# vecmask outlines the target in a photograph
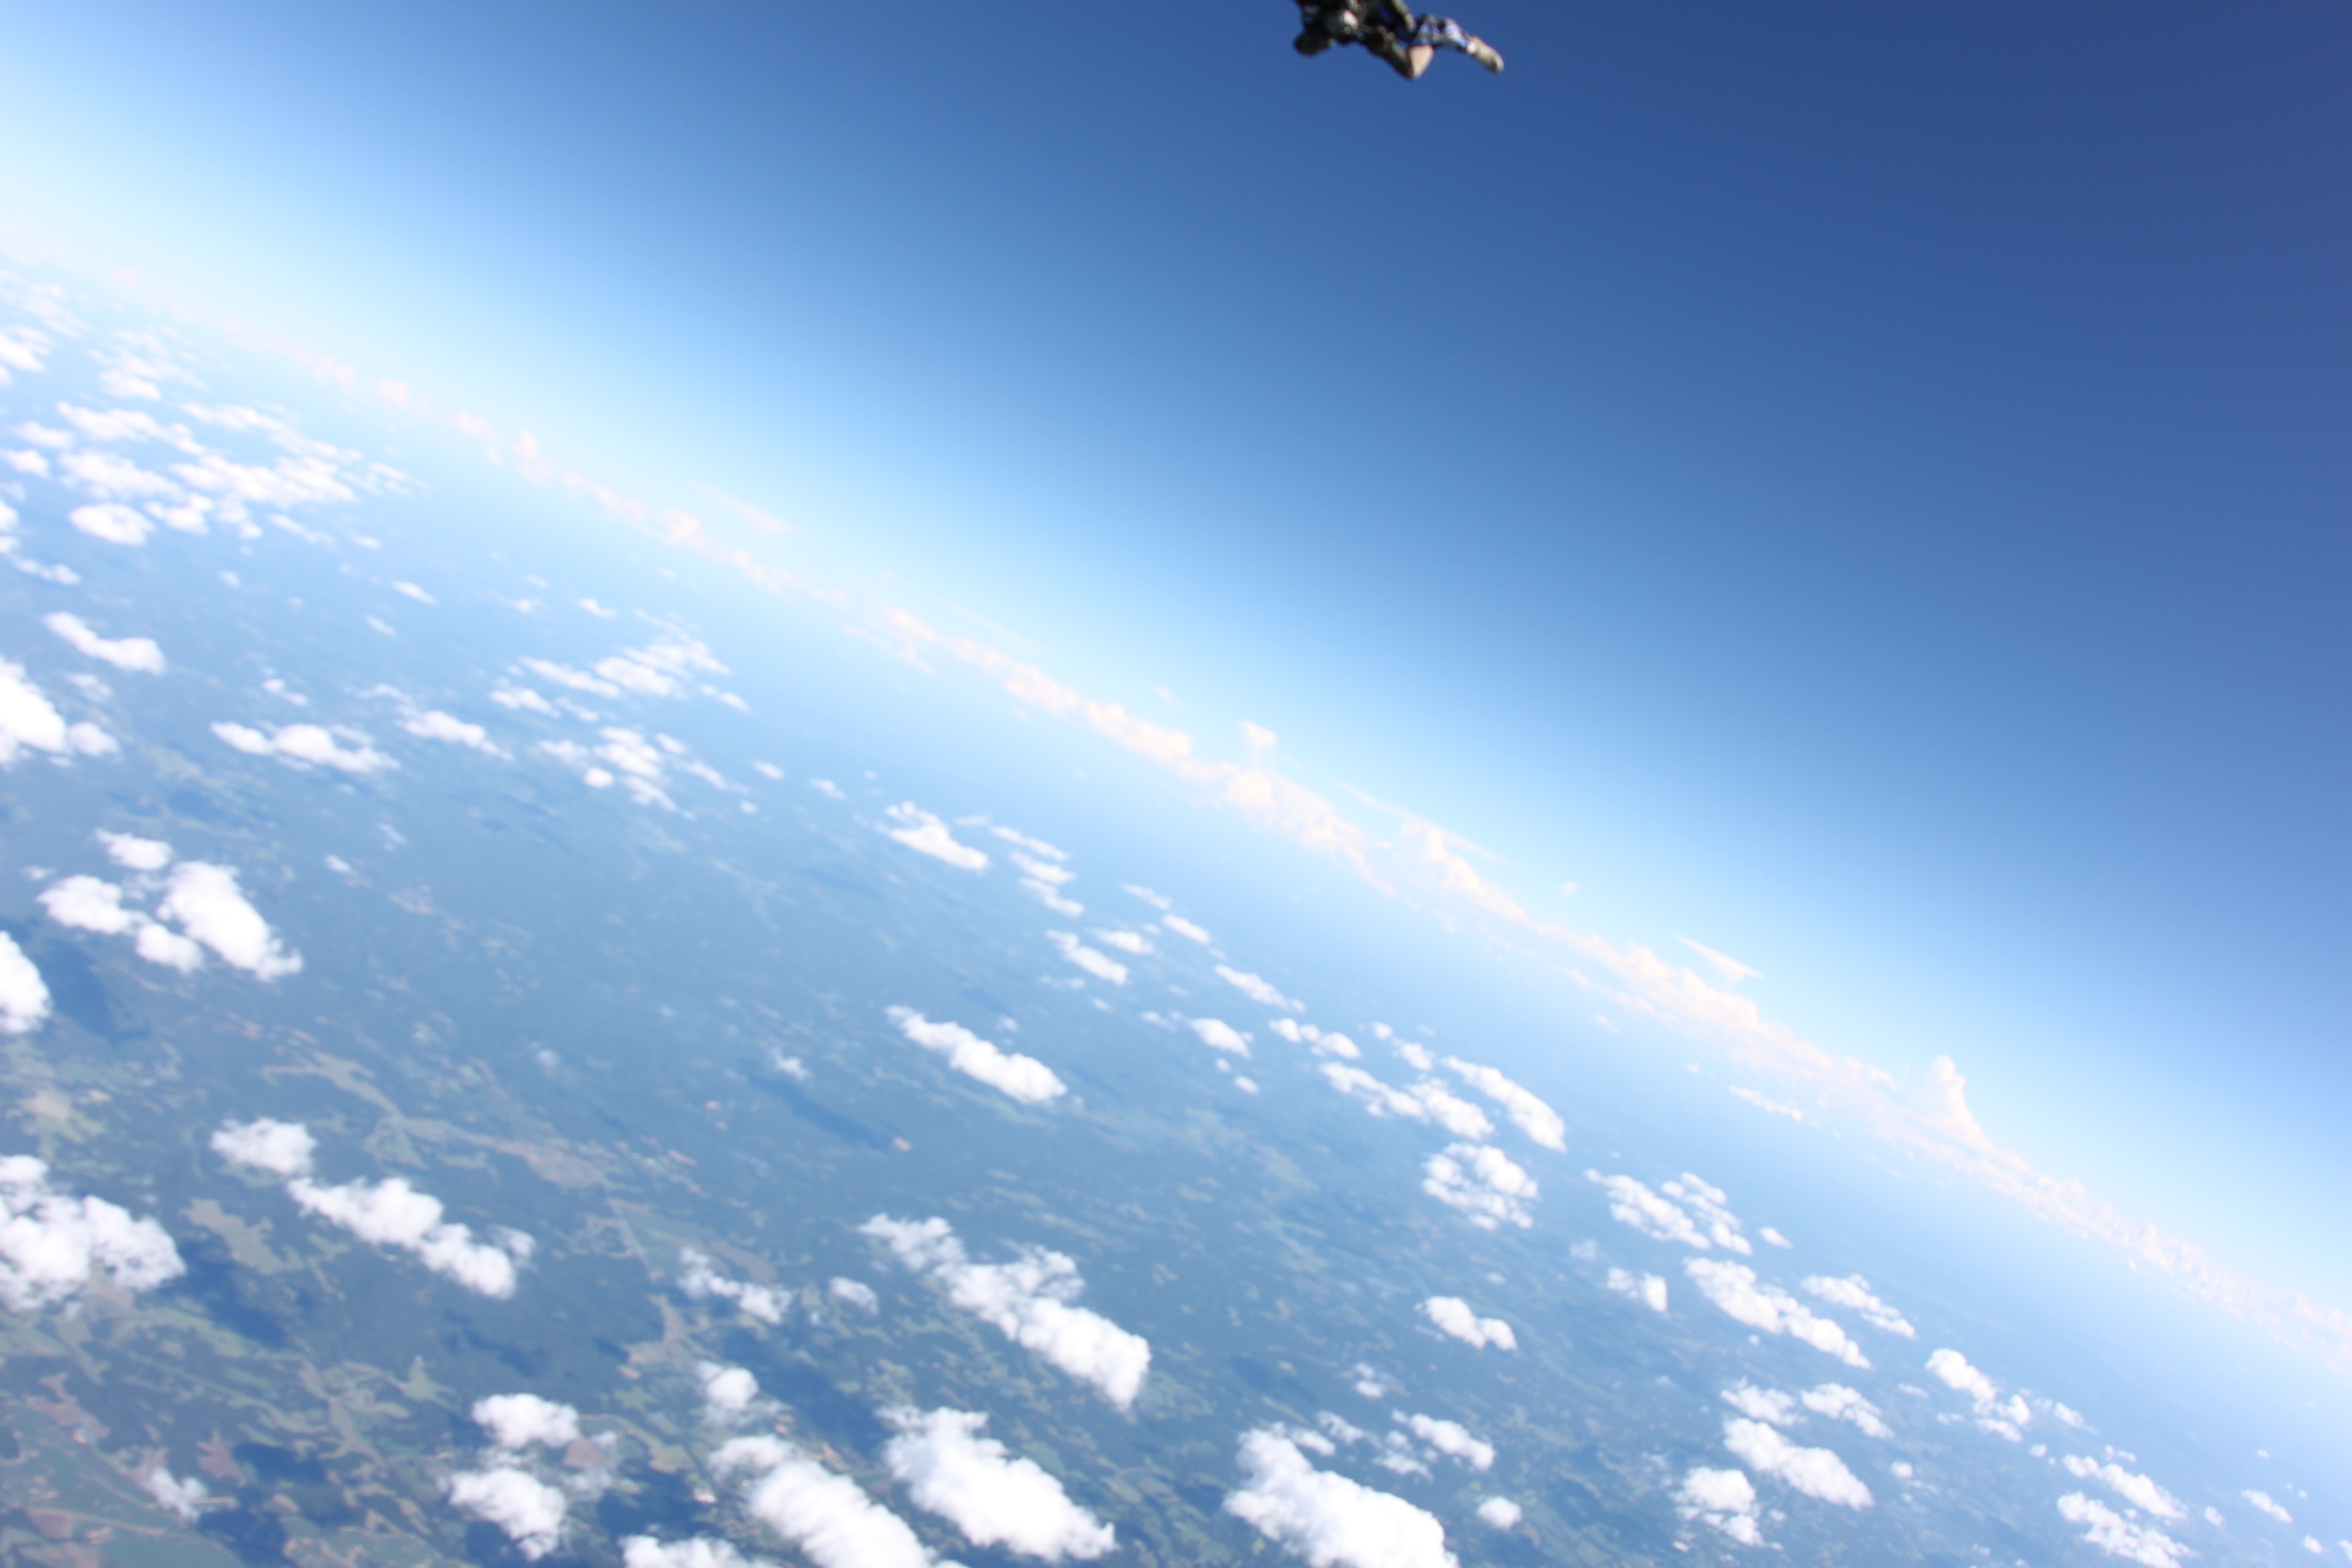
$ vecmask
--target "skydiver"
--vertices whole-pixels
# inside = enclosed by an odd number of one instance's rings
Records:
[[[1427,69],[1438,47],[1451,47],[1465,54],[1489,70],[1499,72],[1505,64],[1497,52],[1447,16],[1416,16],[1402,0],[1299,0],[1302,28],[1293,46],[1301,55],[1318,55],[1334,45],[1358,44],[1387,62],[1406,80],[1415,79]]]

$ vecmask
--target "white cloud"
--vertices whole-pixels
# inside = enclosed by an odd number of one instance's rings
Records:
[[[1663,1313],[1668,1310],[1668,1282],[1659,1275],[1645,1273],[1637,1276],[1622,1268],[1612,1267],[1603,1282],[1607,1289],[1640,1302],[1656,1311]]]
[[[289,1179],[310,1173],[317,1142],[303,1124],[262,1118],[245,1123],[226,1122],[211,1136],[210,1147],[232,1163]]]
[[[1209,945],[1213,940],[1210,933],[1202,927],[1181,916],[1166,913],[1160,922],[1163,928],[1199,944]]]
[[[789,1310],[790,1292],[753,1282],[736,1280],[719,1272],[713,1258],[696,1248],[681,1248],[678,1284],[683,1292],[694,1300],[722,1300],[731,1301],[745,1314],[772,1326],[782,1324]]]
[[[490,700],[512,711],[529,711],[553,718],[559,711],[556,706],[533,689],[502,684],[489,692]]]
[[[1843,1279],[1811,1275],[1801,1282],[1803,1289],[1816,1298],[1857,1312],[1867,1321],[1882,1331],[1907,1339],[1916,1339],[1916,1331],[1895,1308],[1874,1295],[1865,1277],[1856,1274]]]
[[[1751,1481],[1744,1471],[1697,1467],[1688,1471],[1675,1494],[1678,1515],[1687,1521],[1702,1522],[1741,1544],[1754,1546],[1763,1543],[1757,1518],[1758,1500]]]
[[[1149,888],[1135,884],[1124,884],[1124,890],[1163,912],[1172,910],[1172,900]]]
[[[1524,1513],[1519,1504],[1509,1500],[1498,1497],[1486,1499],[1477,1506],[1476,1514],[1481,1521],[1496,1529],[1510,1530],[1516,1528],[1521,1521]]]
[[[91,723],[68,723],[17,663],[0,658],[0,766],[12,766],[27,749],[61,756],[76,752],[88,755],[104,754],[119,749],[115,742]]]
[[[1791,1247],[1793,1244],[1781,1233],[1772,1226],[1767,1226],[1759,1227],[1759,1237],[1773,1246],[1786,1249]]]
[[[65,1194],[49,1184],[47,1163],[28,1155],[0,1156],[0,1300],[19,1313],[71,1302],[103,1273],[116,1288],[131,1292],[153,1289],[181,1275],[185,1268],[168,1233],[153,1218],[137,1217],[105,1199]]]
[[[533,1445],[561,1449],[580,1439],[579,1415],[576,1408],[528,1393],[488,1396],[473,1404],[470,1414],[474,1421],[490,1434],[498,1449],[517,1452]]]
[[[1780,1390],[1759,1389],[1744,1381],[1722,1392],[1720,1397],[1747,1417],[1780,1426],[1786,1426],[1801,1418],[1797,1414],[1797,1397]]]
[[[1258,975],[1240,971],[1221,963],[1216,967],[1216,973],[1228,983],[1262,1005],[1295,1012],[1304,1012],[1304,1004],[1285,995],[1274,985]]]
[[[1603,1177],[1598,1171],[1587,1170],[1587,1178],[1603,1187],[1608,1195],[1611,1215],[1616,1220],[1656,1239],[1676,1242],[1705,1250],[1714,1244],[1698,1230],[1685,1212],[1631,1176],[1621,1174]]]
[[[897,1433],[884,1447],[883,1460],[915,1504],[947,1520],[976,1546],[1003,1546],[1020,1554],[1058,1563],[1066,1558],[1094,1559],[1112,1551],[1116,1543],[1114,1531],[1068,1498],[1059,1481],[1028,1458],[1010,1457],[1003,1443],[981,1435],[986,1415],[946,1408],[923,1412],[898,1406],[882,1414]]]
[[[2097,1479],[2138,1509],[2170,1521],[2188,1519],[2188,1510],[2179,1499],[2147,1476],[2130,1471],[2111,1461],[2104,1464],[2084,1456],[2063,1456],[2060,1463],[2076,1479]]]
[[[0,931],[0,1034],[21,1035],[35,1031],[49,1017],[53,1001],[39,971],[9,934]]]
[[[68,514],[70,522],[79,531],[106,542],[134,547],[142,545],[152,531],[153,523],[144,514],[119,502],[106,501],[79,505]]]
[[[954,1306],[981,1319],[1068,1373],[1087,1383],[1118,1408],[1129,1408],[1141,1389],[1151,1358],[1149,1342],[1090,1310],[1072,1305],[1085,1287],[1074,1259],[1056,1251],[1024,1246],[1012,1264],[973,1264],[947,1220],[936,1217],[915,1223],[879,1214],[860,1227],[862,1233],[885,1242],[902,1265],[940,1285]]]
[[[1249,1043],[1251,1037],[1215,1018],[1198,1018],[1190,1021],[1190,1026],[1203,1044],[1217,1051],[1233,1053],[1246,1058],[1251,1056]]]
[[[1773,1100],[1758,1089],[1746,1086],[1734,1086],[1728,1090],[1731,1095],[1769,1114],[1782,1116],[1801,1122],[1808,1120],[1806,1112],[1800,1107]]]
[[[2283,1524],[2293,1524],[2293,1515],[2265,1491],[2250,1489],[2242,1492],[2242,1496],[2264,1514]]]
[[[1759,1285],[1755,1271],[1744,1266],[1706,1258],[1686,1259],[1685,1272],[1698,1285],[1704,1296],[1736,1321],[1768,1333],[1790,1335],[1856,1368],[1866,1369],[1872,1364],[1838,1323],[1817,1316],[1792,1297],[1775,1287]]]
[[[1139,932],[1124,930],[1097,930],[1092,934],[1105,945],[1136,956],[1147,955],[1154,951],[1150,940]]]
[[[462,745],[495,756],[504,756],[504,751],[489,739],[488,731],[483,726],[462,720],[439,710],[427,710],[411,713],[404,721],[404,731],[413,736]]]
[[[950,1022],[933,1022],[909,1007],[891,1006],[887,1013],[908,1040],[929,1051],[945,1056],[950,1067],[1024,1104],[1044,1104],[1066,1093],[1066,1086],[1046,1065],[1026,1055],[1007,1052],[961,1026]]]
[[[1962,1352],[1948,1348],[1940,1348],[1932,1352],[1926,1364],[1927,1368],[1948,1386],[1969,1396],[1980,1414],[1991,1410],[1998,1400],[1998,1386],[1983,1373],[1970,1364]]]
[[[337,739],[337,732],[310,722],[271,727],[271,734],[230,721],[213,723],[211,730],[221,740],[247,754],[276,757],[296,766],[319,765],[362,775],[398,766],[393,759],[374,750],[363,733],[344,728],[338,732],[354,743],[348,747]]]
[[[879,1313],[879,1300],[873,1289],[861,1281],[843,1277],[835,1277],[827,1284],[830,1298],[870,1314]]]
[[[394,581],[391,585],[394,591],[419,603],[430,605],[438,603],[433,595],[416,584],[404,581]]]
[[[2189,1554],[2187,1548],[2155,1527],[2141,1525],[2078,1491],[2063,1496],[2057,1502],[2058,1511],[2071,1524],[2089,1526],[2083,1539],[2105,1553],[2149,1568],[2175,1568],[2181,1557]]]
[[[991,826],[990,830],[994,836],[1032,854],[1055,862],[1067,860],[1067,852],[1045,841],[1022,833],[1011,827],[999,825]]]
[[[717,1425],[735,1424],[750,1414],[760,1396],[756,1377],[746,1368],[727,1366],[704,1360],[697,1363],[697,1376],[703,1391],[705,1421]]]
[[[526,658],[518,661],[518,667],[556,685],[609,699],[617,698],[622,694],[617,686],[569,666],[539,658]]]
[[[1874,1499],[1866,1487],[1832,1450],[1794,1446],[1771,1426],[1748,1419],[1732,1416],[1725,1421],[1725,1444],[1732,1453],[1759,1473],[1775,1476],[1801,1492],[1825,1501],[1857,1510],[1871,1506]]]
[[[743,1490],[747,1510],[802,1552],[815,1568],[930,1568],[936,1561],[901,1518],[875,1503],[852,1480],[826,1470],[790,1444],[772,1436],[734,1438],[711,1456],[711,1467],[721,1475],[747,1474]]]
[[[131,870],[149,873],[163,870],[173,859],[173,849],[167,842],[100,829],[95,836],[115,863]]]
[[[1497,1318],[1479,1318],[1463,1298],[1438,1296],[1424,1300],[1420,1310],[1441,1332],[1479,1349],[1495,1348],[1514,1352],[1518,1348],[1515,1332],[1509,1323]],[[1366,1381],[1377,1384],[1379,1380],[1364,1369],[1359,1369]],[[1380,1397],[1378,1393],[1366,1397]]]
[[[677,1542],[663,1542],[652,1537],[640,1535],[623,1538],[623,1568],[775,1568],[767,1560],[747,1557],[724,1540],[697,1536]]]
[[[1433,1515],[1394,1495],[1367,1488],[1348,1478],[1316,1468],[1293,1437],[1276,1429],[1262,1428],[1244,1434],[1239,1452],[1246,1485],[1226,1497],[1224,1509],[1317,1568],[1456,1568],[1457,1559],[1446,1548],[1443,1526]]]
[[[1129,976],[1127,967],[1097,950],[1085,945],[1072,932],[1048,931],[1047,938],[1066,960],[1097,977],[1113,984],[1125,984]]]
[[[1473,1469],[1482,1471],[1492,1468],[1496,1457],[1494,1446],[1478,1438],[1456,1422],[1417,1413],[1409,1415],[1399,1412],[1395,1419],[1414,1436],[1438,1453],[1454,1458]]]
[[[1741,1232],[1741,1222],[1728,1210],[1727,1194],[1687,1171],[1675,1180],[1663,1184],[1663,1193],[1693,1209],[1713,1244],[1744,1256],[1752,1255],[1753,1247]]]
[[[2063,1424],[2079,1429],[2086,1427],[2085,1419],[2080,1413],[2061,1402],[2052,1401],[2049,1407],[2051,1415]]]
[[[61,481],[95,496],[102,502],[120,502],[151,497],[173,498],[180,495],[180,487],[170,479],[144,468],[114,452],[82,448],[63,453],[58,463]]]
[[[445,1486],[453,1505],[501,1529],[526,1558],[535,1561],[552,1552],[562,1542],[568,1502],[565,1492],[516,1468],[498,1466],[481,1471],[460,1471],[449,1477]]]
[[[1565,1122],[1547,1102],[1493,1067],[1472,1063],[1456,1057],[1446,1057],[1444,1065],[1504,1108],[1508,1118],[1538,1145],[1558,1152],[1565,1152]]]
[[[146,637],[110,639],[100,635],[79,617],[67,612],[55,612],[44,618],[44,625],[79,652],[127,671],[163,674],[167,665],[157,643]]]
[[[1686,937],[1677,935],[1676,940],[1704,959],[1721,974],[1727,984],[1735,985],[1744,980],[1765,978],[1760,971]]]
[[[1528,1206],[1538,1194],[1538,1184],[1503,1152],[1491,1146],[1456,1143],[1424,1162],[1423,1191],[1439,1201],[1465,1214],[1479,1229],[1496,1229],[1504,1222],[1527,1228],[1533,1223]]]
[[[210,1499],[208,1489],[201,1480],[194,1478],[177,1479],[165,1468],[158,1467],[142,1478],[142,1486],[159,1506],[186,1523],[193,1523],[199,1516],[203,1504]]]
[[[1847,1421],[1872,1437],[1885,1439],[1892,1437],[1891,1429],[1885,1425],[1881,1409],[1853,1388],[1835,1384],[1824,1384],[1803,1393],[1800,1397],[1808,1409],[1830,1418]]]
[[[942,819],[907,802],[889,807],[885,816],[892,825],[882,829],[885,835],[906,847],[961,869],[981,871],[990,863],[987,853],[956,841]]]
[[[241,892],[234,868],[200,861],[184,861],[173,868],[163,898],[157,903],[158,913],[179,923],[188,937],[212,950],[223,961],[266,981],[300,972],[301,955],[286,951],[277,934]],[[149,952],[142,930],[142,956],[154,956]]]

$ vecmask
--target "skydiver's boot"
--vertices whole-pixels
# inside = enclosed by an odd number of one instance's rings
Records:
[[[1492,73],[1500,73],[1504,68],[1504,60],[1497,51],[1475,36],[1468,37],[1462,51]]]

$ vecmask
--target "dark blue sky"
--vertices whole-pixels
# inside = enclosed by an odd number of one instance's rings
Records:
[[[794,520],[803,559],[881,568],[1024,634],[1061,676],[1213,737],[1245,717],[1277,730],[1303,772],[1399,801],[1508,856],[1522,892],[1580,883],[1549,914],[1659,946],[1684,931],[1765,972],[1748,994],[1827,1048],[1911,1071],[1948,1051],[1997,1136],[2258,1275],[2352,1300],[2352,1235],[2320,1196],[2350,1187],[2348,1015],[2352,417],[2352,14],[2339,5],[1589,5],[1462,0],[1511,64],[1494,79],[1451,58],[1411,89],[1356,55],[1297,59],[1285,4],[967,8],[0,4],[0,195],[7,220],[541,437],[562,462],[707,512],[701,481]]]

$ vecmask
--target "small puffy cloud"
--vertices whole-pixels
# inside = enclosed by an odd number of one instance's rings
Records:
[[[495,756],[504,756],[503,749],[491,741],[485,727],[437,710],[427,710],[410,713],[404,721],[403,727],[406,733],[415,737],[461,745]]]
[[[118,1205],[99,1197],[71,1195],[51,1185],[47,1163],[28,1155],[0,1156],[0,1301],[19,1313],[70,1303],[102,1275],[117,1288],[131,1293],[153,1289],[184,1273],[184,1266],[169,1234],[152,1218],[135,1217]]]
[[[1811,1275],[1801,1282],[1805,1291],[1832,1305],[1854,1310],[1875,1328],[1906,1339],[1916,1339],[1917,1331],[1894,1308],[1874,1295],[1865,1277],[1856,1274],[1843,1279]]]
[[[90,723],[68,723],[31,680],[21,665],[0,658],[0,767],[13,766],[26,751],[37,751],[61,757],[71,754],[103,755],[119,749],[113,739]]]
[[[69,521],[77,530],[108,543],[134,547],[143,545],[154,528],[149,517],[118,501],[102,501],[78,506],[68,515]]]
[[[711,1456],[711,1468],[721,1476],[742,1476],[745,1510],[798,1550],[816,1568],[931,1568],[936,1560],[901,1518],[874,1502],[850,1479],[829,1471],[788,1443],[772,1436],[734,1438]]]
[[[37,1030],[52,1011],[52,999],[38,969],[7,932],[0,931],[0,1034],[23,1035]]]
[[[393,759],[374,750],[367,736],[349,729],[332,731],[309,722],[270,727],[270,732],[231,721],[219,721],[210,726],[215,736],[240,752],[257,756],[273,756],[296,766],[322,766],[354,774],[367,774],[398,766]]]
[[[975,1545],[1002,1548],[1050,1562],[1102,1557],[1116,1546],[1114,1530],[1069,1499],[1058,1479],[1027,1458],[1011,1457],[1003,1443],[982,1435],[987,1416],[945,1407],[926,1412],[899,1406],[882,1413],[897,1434],[884,1447],[882,1459],[916,1505],[946,1520]]]
[[[1072,932],[1048,931],[1047,938],[1066,960],[1089,973],[1112,984],[1125,984],[1129,976],[1128,967],[1098,951],[1084,944]]]
[[[2049,1406],[2050,1414],[2063,1425],[2079,1429],[2084,1428],[2087,1425],[2084,1417],[2078,1412],[2061,1402],[2052,1401]]]
[[[430,605],[438,603],[431,594],[415,583],[404,581],[394,581],[391,585],[394,591],[419,603]]]
[[[1463,1298],[1438,1296],[1422,1301],[1420,1310],[1440,1331],[1478,1349],[1496,1348],[1510,1352],[1518,1349],[1516,1335],[1510,1324],[1497,1318],[1479,1318]],[[1377,1384],[1379,1380],[1365,1369],[1359,1369],[1364,1379]]]
[[[1793,1244],[1781,1233],[1772,1226],[1767,1226],[1759,1228],[1759,1237],[1770,1245],[1786,1249],[1791,1247]]]
[[[996,837],[1034,855],[1057,863],[1068,859],[1067,852],[1044,840],[1029,836],[1011,827],[999,825],[991,826],[990,831]]]
[[[1824,1384],[1804,1393],[1799,1397],[1809,1410],[1830,1418],[1847,1421],[1873,1437],[1885,1439],[1892,1436],[1891,1429],[1885,1425],[1881,1409],[1852,1387],[1835,1384]]]
[[[1741,1222],[1728,1210],[1727,1194],[1686,1171],[1677,1179],[1663,1184],[1662,1192],[1693,1210],[1712,1244],[1744,1256],[1752,1255],[1753,1247],[1742,1233]]]
[[[453,1505],[499,1528],[526,1559],[536,1561],[554,1552],[562,1541],[569,1500],[561,1489],[539,1480],[521,1469],[507,1466],[496,1466],[478,1471],[461,1471],[449,1477],[445,1487]]]
[[[512,711],[529,711],[547,717],[555,717],[559,710],[556,706],[537,691],[530,688],[502,684],[490,691],[489,698],[493,702]]]
[[[527,1393],[488,1396],[474,1403],[470,1413],[473,1420],[490,1435],[498,1449],[518,1452],[534,1445],[562,1449],[581,1437],[578,1411],[572,1406]]]
[[[300,972],[303,963],[299,953],[289,952],[254,906],[242,895],[234,868],[200,861],[184,861],[173,868],[157,912],[179,924],[189,938],[212,950],[222,961],[267,981]]]
[[[892,1005],[887,1015],[908,1040],[929,1051],[944,1056],[951,1068],[1024,1104],[1045,1104],[1066,1093],[1066,1086],[1046,1065],[1026,1055],[1008,1052],[953,1022],[934,1022],[910,1008]]]
[[[1700,1232],[1684,1210],[1628,1174],[1603,1176],[1596,1171],[1587,1170],[1586,1178],[1602,1186],[1609,1198],[1610,1213],[1614,1219],[1656,1239],[1676,1242],[1701,1249],[1711,1248],[1713,1243]]]
[[[1803,1493],[1827,1502],[1857,1510],[1872,1506],[1873,1499],[1867,1488],[1832,1450],[1791,1445],[1774,1426],[1750,1419],[1731,1416],[1725,1421],[1725,1446],[1758,1473],[1773,1476]]]
[[[1491,1146],[1456,1143],[1424,1162],[1423,1189],[1426,1194],[1466,1215],[1476,1227],[1492,1230],[1506,1223],[1526,1228],[1533,1225],[1528,1205],[1539,1194],[1537,1182],[1501,1151]]]
[[[1492,1468],[1496,1457],[1494,1446],[1472,1435],[1465,1427],[1455,1422],[1418,1413],[1409,1414],[1399,1412],[1395,1419],[1411,1435],[1437,1453],[1454,1458],[1473,1469],[1482,1471]]]
[[[527,658],[518,661],[516,667],[560,687],[609,699],[618,698],[621,694],[620,688],[608,681],[559,662],[535,658]]]
[[[1304,1004],[1286,996],[1275,985],[1259,976],[1221,963],[1216,966],[1216,973],[1228,983],[1262,1005],[1296,1013],[1304,1011]]]
[[[879,1313],[879,1298],[872,1288],[861,1281],[843,1277],[835,1277],[828,1282],[827,1292],[832,1299],[869,1314]]]
[[[719,1272],[713,1258],[696,1248],[681,1248],[678,1284],[683,1293],[695,1300],[720,1300],[733,1302],[744,1314],[772,1326],[782,1324],[789,1310],[790,1292],[753,1282],[736,1280]]]
[[[1545,1100],[1492,1067],[1469,1062],[1455,1057],[1447,1057],[1444,1064],[1475,1088],[1502,1106],[1509,1119],[1537,1144],[1557,1152],[1565,1152],[1565,1122]]]
[[[624,1568],[774,1568],[767,1560],[747,1557],[723,1539],[695,1537],[667,1543],[648,1535],[625,1537],[622,1542]]]
[[[2189,1517],[2187,1509],[2179,1499],[2147,1476],[2130,1471],[2111,1461],[2104,1463],[2081,1456],[2063,1456],[2059,1462],[2076,1479],[2096,1479],[2139,1510],[2168,1521],[2183,1521]]]
[[[142,1487],[158,1505],[185,1523],[193,1523],[199,1516],[203,1506],[209,1499],[208,1489],[201,1480],[192,1477],[184,1479],[174,1478],[167,1468],[158,1467],[142,1479]]]
[[[908,802],[890,806],[885,814],[889,825],[881,829],[886,836],[908,847],[961,869],[975,871],[984,870],[990,862],[987,853],[955,841],[945,821]]]
[[[1610,1291],[1639,1301],[1656,1312],[1664,1313],[1668,1309],[1668,1282],[1661,1276],[1646,1273],[1638,1276],[1623,1268],[1612,1267],[1605,1277],[1604,1285]]]
[[[1509,1500],[1498,1497],[1486,1499],[1480,1503],[1476,1510],[1477,1517],[1484,1522],[1497,1530],[1512,1530],[1522,1521],[1523,1510],[1520,1505]]]
[[[1972,1365],[1961,1352],[1948,1348],[1940,1348],[1933,1352],[1926,1363],[1927,1369],[1948,1386],[1969,1396],[1980,1414],[1994,1409],[1999,1398],[1997,1386],[1986,1374]]]
[[[173,857],[171,846],[166,842],[100,829],[94,835],[115,863],[131,870],[149,873],[160,871],[169,865]]]
[[[2293,1515],[2265,1491],[2255,1489],[2242,1491],[2242,1496],[2260,1511],[2282,1524],[2293,1524]]]
[[[703,1393],[705,1419],[715,1425],[735,1424],[750,1413],[760,1397],[757,1378],[747,1369],[705,1361],[697,1363],[696,1373]]]
[[[1446,1548],[1443,1526],[1435,1517],[1402,1498],[1370,1489],[1341,1475],[1317,1469],[1293,1436],[1272,1427],[1245,1433],[1239,1452],[1246,1483],[1225,1499],[1224,1509],[1317,1568],[1456,1568],[1457,1559]]]
[[[1190,1026],[1203,1044],[1217,1051],[1236,1054],[1247,1058],[1250,1055],[1249,1036],[1215,1018],[1198,1018],[1190,1021]]]
[[[1780,1390],[1759,1389],[1744,1381],[1722,1392],[1720,1397],[1747,1417],[1780,1426],[1786,1426],[1800,1419],[1796,1413],[1798,1401],[1796,1396]]]
[[[1211,934],[1202,927],[1181,916],[1167,914],[1162,917],[1160,923],[1163,928],[1195,943],[1206,945],[1213,942]]]
[[[2056,1505],[2062,1517],[2070,1524],[2088,1526],[2083,1539],[2105,1554],[2149,1568],[2176,1568],[2182,1557],[2189,1555],[2189,1549],[2154,1526],[2143,1526],[2083,1493],[2075,1492],[2061,1497]]]
[[[1117,1408],[1129,1408],[1140,1391],[1151,1357],[1148,1342],[1098,1314],[1073,1304],[1085,1288],[1075,1261],[1065,1254],[1034,1247],[1019,1247],[1015,1260],[1005,1264],[973,1264],[947,1220],[936,1217],[914,1223],[879,1214],[860,1227],[862,1233],[885,1243],[903,1266],[940,1285],[954,1306],[981,1319],[1069,1374],[1087,1383]]]
[[[284,1178],[306,1175],[312,1171],[316,1142],[305,1125],[262,1118],[245,1123],[226,1122],[211,1136],[210,1147],[232,1164]]]
[[[1867,1369],[1871,1363],[1839,1324],[1817,1316],[1792,1297],[1775,1287],[1759,1284],[1755,1271],[1743,1266],[1705,1258],[1690,1258],[1685,1265],[1685,1272],[1698,1286],[1703,1295],[1737,1321],[1768,1333],[1790,1335],[1856,1368]]]
[[[96,878],[79,874],[65,878],[42,891],[38,900],[51,918],[70,928],[109,935],[121,934],[136,928],[143,917],[140,911],[122,907],[123,888]]]
[[[149,637],[105,638],[78,616],[65,612],[55,612],[44,618],[44,625],[79,653],[126,671],[161,674],[167,665],[158,644]]]
[[[1701,1522],[1743,1545],[1757,1546],[1762,1542],[1758,1519],[1758,1499],[1752,1483],[1745,1471],[1698,1467],[1688,1471],[1675,1495],[1678,1515],[1686,1521]]]
[[[1154,951],[1150,940],[1139,932],[1125,930],[1098,930],[1092,933],[1103,945],[1137,956],[1147,955]]]

